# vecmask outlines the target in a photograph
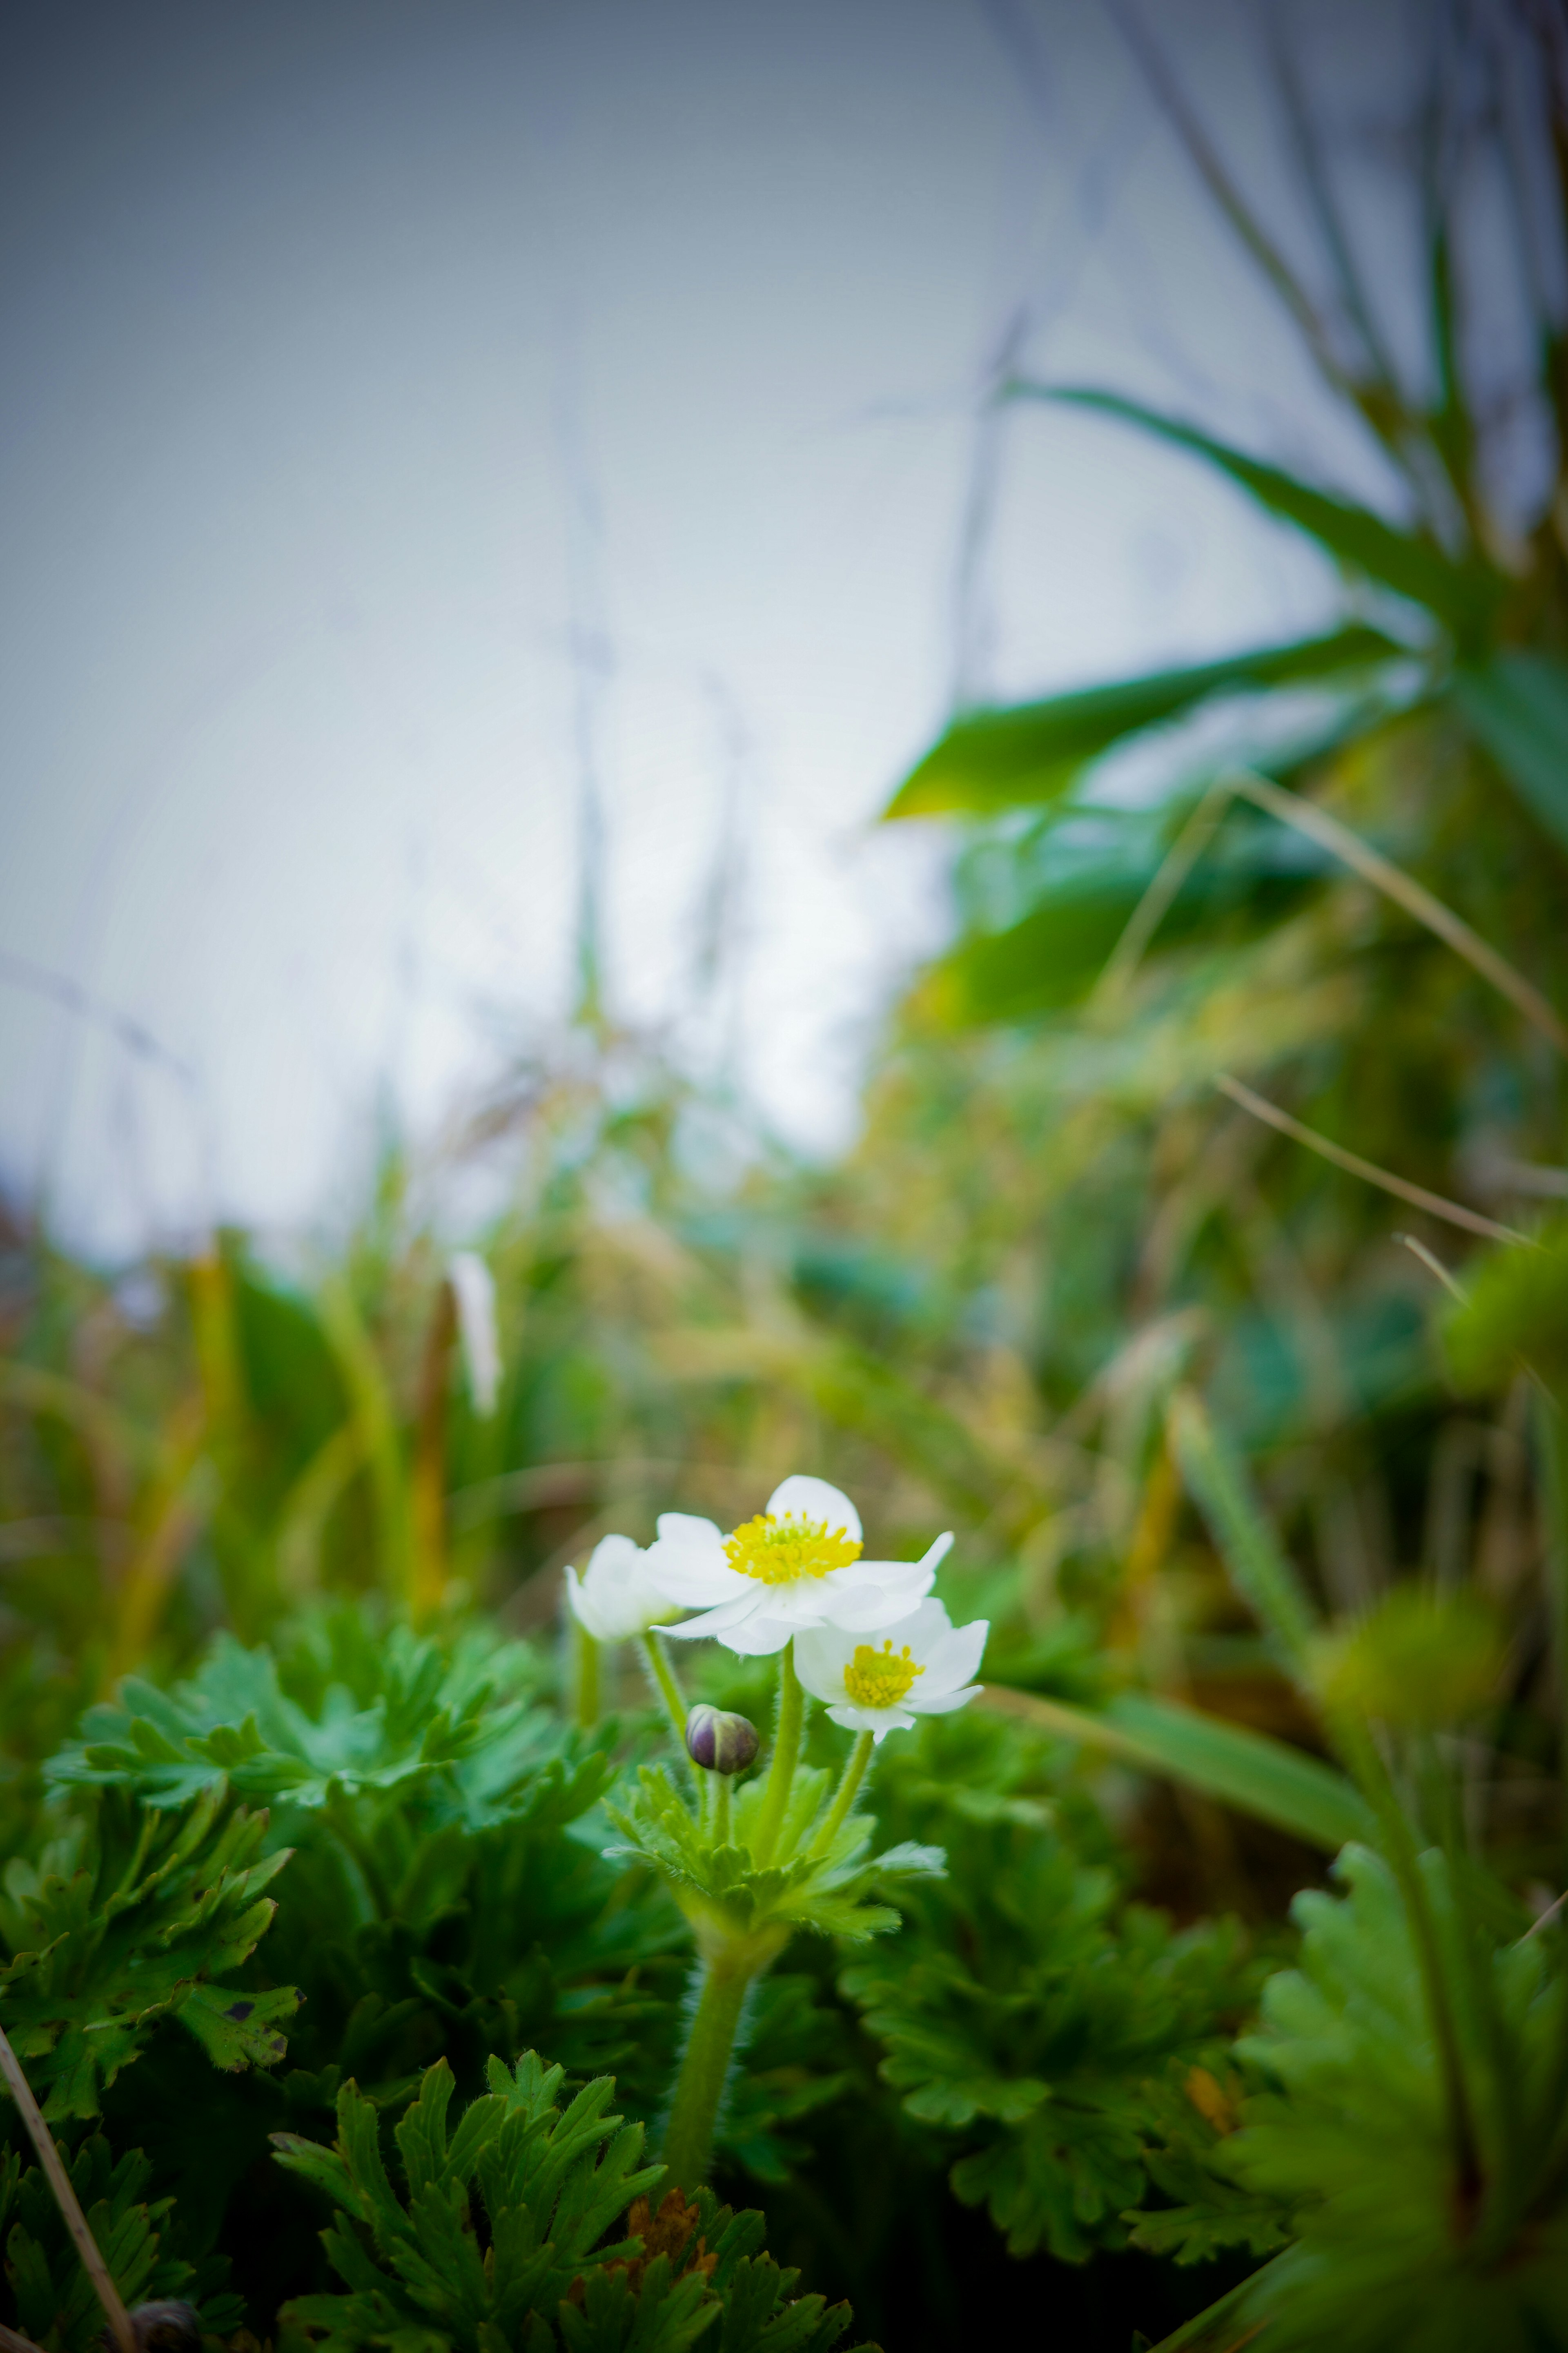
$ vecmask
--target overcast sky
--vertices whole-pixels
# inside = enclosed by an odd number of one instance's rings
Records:
[[[889,987],[944,924],[940,839],[871,821],[954,692],[958,551],[986,362],[1021,309],[1035,372],[1136,389],[1365,491],[1377,476],[1316,407],[1298,353],[1213,218],[1109,21],[1087,0],[1026,7],[954,0],[29,0],[0,21],[0,491],[5,854],[0,873],[0,1176],[83,1240],[121,1252],[218,1210],[279,1226],[316,1217],[363,1173],[369,1108],[384,1085],[424,1134],[511,1040],[537,1039],[571,1004],[584,773],[604,807],[603,923],[610,1007],[636,1022],[738,1041],[740,1078],[769,1120],[806,1148],[830,1150],[852,1132],[857,1076]],[[1186,462],[1105,423],[1034,409],[1012,422],[964,638],[970,691],[1033,691],[1309,628],[1333,603],[1318,559]],[[1152,15],[1243,174],[1280,213],[1279,139],[1255,69],[1258,6],[1181,4]],[[1401,10],[1306,10],[1337,103],[1373,90]],[[692,1017],[707,901],[721,845],[732,887],[725,1004]],[[99,1009],[84,1018],[43,993],[63,979]]]

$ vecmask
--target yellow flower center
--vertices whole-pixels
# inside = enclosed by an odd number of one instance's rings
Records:
[[[862,1543],[848,1537],[844,1528],[830,1532],[826,1525],[793,1515],[777,1518],[764,1513],[740,1526],[726,1539],[725,1551],[731,1567],[767,1585],[785,1585],[805,1577],[820,1578],[860,1557]]]
[[[843,1672],[847,1696],[856,1704],[873,1709],[891,1708],[903,1699],[925,1668],[916,1663],[907,1644],[897,1655],[893,1654],[890,1639],[885,1640],[879,1651],[869,1644],[859,1644]]]

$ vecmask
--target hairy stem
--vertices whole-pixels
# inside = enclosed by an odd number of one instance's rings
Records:
[[[665,1647],[657,1633],[650,1630],[643,1633],[639,1639],[652,1683],[664,1706],[677,1748],[682,1757],[689,1760],[686,1746],[687,1705],[675,1677]]]
[[[579,1727],[587,1731],[596,1724],[601,1711],[601,1665],[599,1642],[579,1621],[573,1620],[575,1718]]]
[[[672,2183],[689,2194],[707,2179],[714,2128],[746,1995],[756,1968],[749,1957],[722,1953],[702,1965],[701,1985],[674,2092],[662,2152]]]
[[[829,1847],[850,1810],[872,1757],[876,1737],[870,1731],[862,1731],[854,1744],[827,1815],[812,1845],[811,1852],[814,1857],[824,1853]]]
[[[731,1841],[731,1782],[729,1775],[710,1776],[714,1785],[712,1791],[711,1836],[715,1845],[729,1845]]]
[[[781,1675],[776,1735],[773,1760],[752,1843],[752,1852],[757,1864],[765,1865],[773,1859],[787,1808],[799,1753],[804,1714],[804,1694],[793,1662],[793,1638],[781,1653]]]

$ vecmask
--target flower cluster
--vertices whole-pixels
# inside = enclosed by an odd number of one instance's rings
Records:
[[[604,1641],[658,1631],[685,1639],[712,1637],[739,1655],[778,1653],[793,1643],[794,1666],[805,1691],[826,1704],[833,1721],[880,1742],[889,1729],[910,1727],[918,1715],[949,1713],[972,1699],[988,1627],[983,1620],[954,1630],[941,1602],[929,1598],[937,1568],[953,1540],[944,1534],[915,1563],[863,1559],[861,1522],[850,1499],[824,1481],[797,1473],[780,1483],[762,1513],[725,1535],[710,1520],[676,1513],[660,1515],[656,1543],[643,1551],[622,1535],[603,1538],[581,1579],[568,1571],[570,1606],[586,1631]],[[698,1613],[673,1622],[671,1606]]]

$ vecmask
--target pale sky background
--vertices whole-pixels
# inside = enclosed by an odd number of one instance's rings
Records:
[[[1022,305],[1033,373],[1133,389],[1364,492],[1377,471],[1319,410],[1291,338],[1232,251],[1106,16],[1086,0],[27,0],[0,22],[0,513],[4,859],[0,862],[0,1182],[108,1254],[176,1236],[216,1210],[279,1228],[329,1214],[363,1178],[378,1088],[426,1135],[508,1047],[544,1036],[571,1002],[584,728],[604,798],[605,971],[611,1008],[700,1060],[731,1039],[742,1088],[792,1142],[826,1152],[853,1133],[857,1081],[890,990],[946,923],[940,834],[871,823],[954,690],[957,555],[985,364]],[[1306,630],[1335,597],[1318,558],[1194,467],[1109,424],[1034,409],[1012,421],[972,626],[973,688],[1031,692]],[[1173,0],[1151,16],[1242,174],[1294,235],[1257,58],[1261,0]],[[1352,132],[1388,91],[1409,8],[1318,4],[1297,11],[1319,82]],[[724,1004],[693,1007],[704,902],[723,837],[734,882]],[[39,975],[60,976],[179,1066],[38,994]]]

